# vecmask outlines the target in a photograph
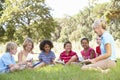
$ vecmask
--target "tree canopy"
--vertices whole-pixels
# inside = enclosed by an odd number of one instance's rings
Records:
[[[94,33],[92,29],[92,25],[93,21],[97,18],[104,18],[107,23],[108,29],[108,31],[112,34],[115,39],[115,40],[120,39],[120,24],[119,26],[120,22],[120,1],[118,0],[111,0],[111,2],[109,3],[101,3],[103,4],[97,3],[97,0],[92,0],[94,1],[89,3],[89,7],[86,7],[81,11],[77,14],[73,16],[67,16],[61,19],[57,19],[58,22],[60,26],[57,27],[61,27],[60,31],[59,32],[60,36],[59,34],[58,41],[65,41],[67,38],[67,40],[76,41],[80,40],[82,37],[86,37],[90,40],[96,39],[95,38]]]
[[[1,28],[5,30],[2,31],[6,31],[5,32],[4,36],[2,36],[1,40],[7,41],[11,40],[10,41],[14,40],[18,42],[19,43],[23,42],[24,38],[29,37],[30,37],[36,42],[37,42],[42,39],[50,39],[51,35],[51,33],[53,33],[55,29],[55,27],[57,24],[52,17],[50,13],[50,8],[46,5],[44,0],[6,0],[4,5],[5,7],[4,11],[3,9],[2,12],[3,14],[1,15],[0,20]]]
[[[108,28],[108,31],[112,34],[115,39],[116,40],[120,40],[120,16],[120,1],[118,0],[111,0],[111,2],[107,3],[103,3],[101,4],[97,3],[97,0],[92,0],[92,2],[89,2],[89,6],[84,8],[83,10],[79,11],[79,13],[74,15],[75,16],[70,16],[66,15],[65,17],[56,19],[51,16],[50,11],[51,9],[45,4],[45,0],[5,0],[1,0],[0,7],[0,41],[2,42],[11,41],[15,41],[18,43],[22,43],[23,41],[26,37],[30,37],[36,42],[38,42],[43,39],[51,39],[51,40],[63,42],[67,40],[74,41],[79,41],[82,37],[86,37],[90,40],[94,39],[94,33],[91,26],[92,26],[93,21],[97,18],[103,18],[106,20]]]

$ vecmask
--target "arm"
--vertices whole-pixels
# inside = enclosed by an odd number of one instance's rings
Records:
[[[54,53],[53,52],[52,59],[51,60],[54,65],[55,63],[55,59],[56,57]]]
[[[23,54],[21,50],[18,54],[18,63],[21,64],[27,64],[25,63],[27,62],[22,60]]]
[[[10,72],[12,72],[16,70],[20,70],[20,66],[17,64],[10,64],[9,66]]]
[[[101,60],[105,59],[111,56],[112,52],[111,54],[111,44],[107,43],[105,46],[106,52],[106,54],[102,55],[99,56],[94,59],[91,60],[92,63],[94,63]]]
[[[14,66],[14,64],[9,64],[8,67],[10,68]]]
[[[56,64],[55,61],[55,59],[52,59],[52,64]]]
[[[42,60],[43,62],[42,57],[40,53],[38,57],[39,62],[42,62]]]
[[[13,57],[13,56],[6,54],[8,55],[3,55],[5,56],[1,57],[2,62],[3,62],[5,67],[10,69],[11,72],[11,69],[15,69],[16,67],[15,68],[16,64],[15,61]]]
[[[19,64],[22,60],[22,51],[18,53],[18,62]]]
[[[58,59],[59,62],[59,60],[63,61],[63,57],[61,56],[63,56],[61,52]]]
[[[96,58],[95,57],[94,54],[95,56],[95,51],[93,50],[91,50],[90,53],[90,59]]]

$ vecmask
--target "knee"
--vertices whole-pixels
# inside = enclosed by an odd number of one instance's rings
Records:
[[[73,60],[77,60],[79,58],[75,55],[70,58]]]
[[[20,68],[20,66],[16,64],[15,66],[14,64],[14,68],[17,70],[21,69]]]

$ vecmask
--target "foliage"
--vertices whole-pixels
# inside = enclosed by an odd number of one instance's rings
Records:
[[[19,43],[21,43],[22,42],[24,38],[29,37],[31,37],[35,42],[39,42],[42,39],[46,39],[46,38],[50,39],[51,37],[51,33],[53,33],[55,29],[55,27],[57,24],[53,19],[51,15],[50,14],[50,10],[46,5],[44,2],[44,0],[6,0],[5,5],[6,7],[7,8],[3,10],[3,13],[0,19],[0,23],[3,25],[1,26],[6,28],[4,28],[5,30],[5,35],[3,36],[8,37],[5,39],[10,40],[14,40],[18,42]]]
[[[120,31],[119,33],[120,29],[120,0],[111,0],[111,2],[108,6],[109,8],[104,15],[105,15],[106,21],[109,22],[109,26],[111,27],[108,28],[111,33],[115,39],[115,40],[119,39],[120,41]]]
[[[61,19],[57,19],[57,21],[59,24],[59,26],[58,26],[60,29],[58,33],[60,35],[56,38],[58,38],[58,41],[64,42],[66,40],[77,41],[81,39],[82,37],[86,37],[89,38],[90,41],[95,38],[94,33],[92,27],[92,25],[95,19],[98,18],[104,18],[107,23],[108,29],[108,31],[112,34],[115,39],[115,40],[120,39],[120,24],[119,26],[120,22],[120,1],[118,0],[110,0],[112,1],[108,3],[104,3],[100,4],[96,2],[98,1],[94,0],[91,2],[89,2],[89,7],[86,7],[77,14],[73,16],[67,16]]]
[[[61,27],[61,31],[59,31],[60,37],[59,35],[58,41],[62,41],[63,43],[67,38],[67,40],[76,41],[80,40],[82,37],[86,37],[90,39],[88,40],[92,40],[93,39],[93,35],[94,33],[92,29],[92,24],[95,18],[99,18],[103,16],[105,11],[108,10],[104,7],[106,7],[107,3],[103,3],[105,4],[100,4],[90,5],[90,6],[85,8],[77,14],[73,16],[66,16],[65,18],[59,19],[57,20],[60,26],[57,27]]]
[[[74,41],[79,41],[82,37],[86,37],[90,39],[88,40],[92,40],[95,37],[94,34],[92,27],[92,25],[93,21],[97,18],[103,18],[106,20],[108,28],[108,31],[112,34],[115,39],[115,40],[120,39],[120,16],[120,1],[118,0],[110,0],[112,1],[108,3],[104,3],[100,4],[96,2],[99,0],[89,0],[89,5],[90,6],[86,7],[77,14],[73,16],[68,16],[67,14],[64,18],[58,19],[53,19],[51,15],[50,14],[50,8],[46,5],[44,0],[5,0],[5,4],[4,5],[1,3],[2,4],[2,8],[0,12],[2,15],[0,18],[0,40],[3,42],[10,41],[8,40],[15,41],[18,43],[22,43],[23,41],[26,37],[30,37],[36,42],[38,42],[43,39],[50,39],[54,41],[56,41],[63,42],[67,40]],[[0,6],[1,8],[1,4]]]

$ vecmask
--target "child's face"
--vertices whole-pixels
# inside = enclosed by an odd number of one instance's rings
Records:
[[[72,45],[69,43],[67,43],[64,48],[66,48],[64,49],[68,52],[70,52],[72,48]]]
[[[87,40],[83,40],[81,44],[84,49],[87,49],[89,46],[89,42]]]
[[[102,38],[98,37],[96,39],[98,45],[102,44],[101,43],[101,39]]]
[[[29,42],[25,48],[25,50],[30,51],[32,50],[32,43]]]
[[[13,48],[15,49],[10,50],[10,53],[14,55],[15,55],[17,51],[17,47]]]
[[[44,49],[46,53],[49,53],[50,49],[51,49],[49,45],[47,44],[45,44]]]

